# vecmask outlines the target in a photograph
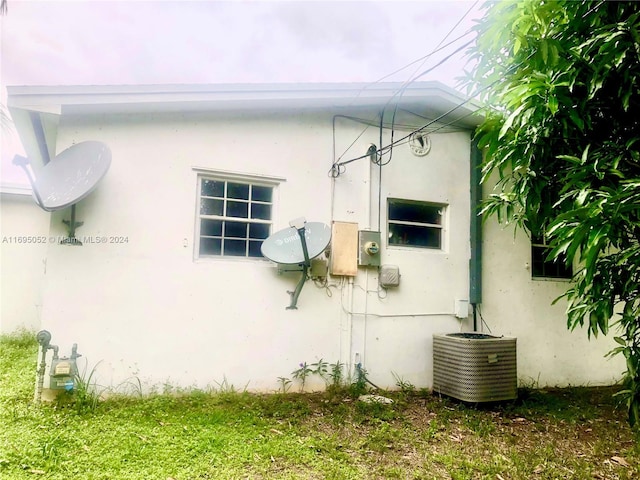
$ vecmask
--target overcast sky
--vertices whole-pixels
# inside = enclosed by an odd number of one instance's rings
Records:
[[[0,77],[2,102],[6,102],[6,85],[68,85],[101,84],[331,82],[373,82],[430,53],[471,7],[470,12],[448,37],[447,42],[464,34],[481,15],[480,2],[456,0],[388,1],[280,1],[125,1],[109,0],[99,1],[9,0],[8,14],[2,18]],[[14,154],[23,152],[15,136],[3,132],[0,182],[25,183],[23,172],[9,164]],[[439,80],[454,88],[466,62],[461,53],[420,80]],[[468,35],[449,48],[390,77],[387,81],[404,81],[432,66],[474,36]]]

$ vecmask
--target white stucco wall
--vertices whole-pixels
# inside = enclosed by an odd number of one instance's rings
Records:
[[[42,305],[42,291],[46,265],[46,254],[49,242],[49,231],[50,215],[36,206],[30,195],[1,193],[0,201],[0,333],[7,334],[19,329],[37,330],[40,326],[40,317]]]
[[[354,280],[352,317],[346,319],[352,326],[352,359],[358,357],[366,367],[375,384],[395,386],[395,375],[418,386],[430,386],[432,382],[432,333],[455,332],[469,328],[469,320],[460,321],[454,314],[456,300],[468,300],[469,224],[469,132],[433,134],[431,151],[425,158],[411,155],[407,144],[394,148],[391,162],[382,168],[382,210],[378,227],[378,192],[379,168],[367,161],[348,165],[347,171],[336,180],[335,219],[357,221],[367,229],[382,231],[381,264],[398,265],[401,274],[400,287],[378,292],[378,271],[374,268],[360,268],[358,277]],[[386,198],[396,198],[446,204],[442,250],[388,246],[386,240]],[[340,154],[362,130],[362,126],[344,121],[338,124],[337,150]],[[366,152],[368,144],[380,144],[377,128],[371,128],[364,134],[356,144],[351,158]],[[368,178],[370,202],[363,201],[361,210],[353,207],[353,198],[363,198],[363,194],[356,194],[359,183]],[[387,131],[382,143],[391,142]],[[401,131],[395,134],[396,139],[407,134]]]
[[[274,265],[267,261],[194,258],[197,174],[194,167],[285,178],[278,188],[274,212],[274,231],[287,227],[290,219],[305,215],[308,221],[356,221],[360,229],[378,229],[376,167],[366,160],[351,164],[334,183],[328,174],[333,154],[332,113],[258,113],[215,116],[170,114],[83,118],[63,117],[59,127],[58,150],[87,139],[105,141],[111,148],[113,160],[109,171],[96,191],[77,206],[77,219],[85,223],[76,233],[79,238],[126,237],[126,243],[85,243],[82,247],[50,246],[42,323],[49,330],[65,355],[76,342],[90,369],[99,362],[100,383],[117,388],[134,375],[148,384],[170,383],[175,386],[215,386],[225,379],[239,388],[271,391],[277,389],[277,376],[289,376],[300,362],[340,361],[350,366],[361,361],[375,383],[394,386],[393,372],[418,386],[431,385],[431,336],[433,332],[458,331],[462,326],[453,314],[456,299],[468,299],[469,133],[434,134],[432,152],[426,157],[413,157],[406,145],[395,150],[392,162],[383,170],[381,223],[384,232],[386,196],[447,203],[444,250],[434,251],[381,246],[383,263],[398,265],[402,276],[400,288],[378,292],[376,269],[361,268],[356,278],[330,277],[328,288],[318,288],[309,280],[300,295],[298,310],[285,310],[300,274],[278,274]],[[364,127],[344,119],[336,124],[336,152],[343,152]],[[363,133],[348,155],[362,156],[370,143],[379,143],[377,127]],[[69,212],[56,212],[52,219],[52,235],[65,235],[61,221]]]
[[[532,386],[609,385],[619,380],[625,368],[623,357],[605,358],[605,354],[617,346],[613,340],[614,331],[608,337],[588,338],[586,329],[568,330],[565,316],[566,302],[562,300],[552,305],[553,300],[561,296],[569,286],[569,281],[531,278],[530,264],[531,260],[530,243],[525,234],[519,230],[514,236],[513,227],[501,227],[494,220],[485,222],[483,248],[484,254],[482,315],[488,328],[495,333],[518,338],[517,349],[520,384]]]
[[[272,391],[278,388],[278,377],[289,377],[300,362],[362,363],[374,384],[393,387],[395,375],[420,387],[432,384],[432,334],[471,329],[470,318],[455,318],[456,301],[469,299],[469,132],[433,133],[431,151],[427,157],[412,156],[406,144],[395,147],[391,162],[384,166],[379,190],[380,169],[366,159],[350,163],[337,179],[327,174],[335,157],[347,160],[364,154],[370,144],[380,144],[378,129],[341,117],[332,122],[333,111],[284,111],[280,112],[63,116],[58,129],[58,151],[83,140],[101,140],[111,147],[112,166],[96,191],[77,205],[77,219],[85,223],[76,233],[86,243],[81,247],[48,245],[46,279],[43,296],[42,327],[49,329],[64,356],[75,342],[89,369],[98,364],[99,384],[124,389],[129,379],[138,378],[146,385],[214,387],[226,381],[238,388]],[[400,267],[401,286],[384,291],[378,288],[377,268],[359,267],[357,277],[331,277],[322,289],[308,280],[298,300],[298,310],[285,310],[300,275],[296,273],[278,275],[275,265],[267,261],[235,259],[194,259],[198,172],[209,170],[281,178],[274,204],[274,232],[288,226],[288,220],[301,216],[316,222],[356,222],[361,230],[382,230],[381,263]],[[566,331],[562,305],[548,306],[567,284],[560,282],[532,281],[525,265],[529,260],[529,243],[489,221],[485,226],[482,317],[494,334],[518,337],[518,365],[521,382],[553,385],[610,383],[618,378],[623,364],[603,359],[611,341],[586,342],[586,334]],[[388,197],[446,204],[443,250],[431,250],[386,246],[386,201]],[[66,235],[62,220],[70,214],[65,211],[52,214],[50,236]],[[357,115],[375,118],[375,111],[356,111]],[[383,143],[390,143],[389,131],[385,129]]]

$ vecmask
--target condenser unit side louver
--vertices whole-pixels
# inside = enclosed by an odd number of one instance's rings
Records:
[[[445,395],[467,402],[489,402],[517,399],[517,377],[516,338],[495,336],[475,333],[455,333],[453,334],[433,334],[433,392]]]

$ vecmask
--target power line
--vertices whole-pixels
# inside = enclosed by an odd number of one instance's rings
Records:
[[[382,109],[381,117],[382,115],[384,118],[384,112],[385,110],[397,95],[402,96],[409,85],[414,82],[419,78],[431,72],[453,57],[457,53],[472,44],[474,40],[471,40],[459,47],[432,67],[426,70],[416,77],[407,81],[392,95]],[[427,55],[409,64],[410,65],[424,59],[428,58],[437,52],[445,48],[471,33],[471,31],[467,32],[454,40],[453,40],[441,48],[437,48]],[[398,70],[360,89],[354,98],[354,100],[360,96],[364,90],[372,86],[386,78],[401,70]],[[366,127],[336,160],[336,161],[341,159],[364,133],[367,130]],[[394,125],[392,121],[390,129],[393,129]],[[401,68],[402,70],[408,67],[406,66]],[[394,120],[395,118],[395,110],[394,112]]]
[[[361,88],[354,97],[354,100],[358,98],[365,90],[400,72],[421,61],[423,61],[429,58],[435,54],[445,49],[453,44],[457,42],[469,34],[474,33],[473,30],[468,30],[463,34],[444,45],[437,47],[429,53],[421,57],[378,79],[374,81],[369,83]]]
[[[417,68],[412,77],[420,69],[426,60],[438,52],[445,49],[470,34],[475,32],[471,29],[467,30],[466,32],[447,43],[443,45],[444,41],[449,37],[479,2],[479,0],[476,0],[473,4],[447,33],[433,50],[429,53],[411,62],[365,86],[356,94],[355,98],[358,98],[361,93],[368,88],[402,71],[419,62],[423,62],[421,66]],[[412,83],[411,78],[404,83]]]
[[[450,113],[461,107],[472,100],[472,96],[461,104],[455,107],[451,110],[433,120],[426,125],[418,129],[413,131],[408,135],[396,141],[395,141],[384,147],[380,147],[376,152],[377,155],[381,156],[400,142],[406,139],[412,135],[421,131],[425,128],[431,125]],[[369,157],[371,154],[366,154],[356,158],[341,162],[335,162],[332,166],[330,173],[331,176],[336,177],[341,174],[340,167],[361,159]],[[460,48],[447,57],[446,57],[430,69],[422,73],[425,74],[437,67],[441,65],[459,50],[467,46],[470,42],[469,42]],[[386,108],[393,98],[400,93],[400,91],[395,93],[387,103],[383,109]],[[364,131],[358,136],[360,137],[364,132]],[[334,170],[337,165],[338,170]],[[409,85],[407,84],[404,89]]]
[[[431,72],[453,57],[457,53],[470,45],[474,40],[472,39],[461,47],[458,48],[452,53],[447,56],[430,68],[416,76],[417,71],[421,69],[428,57],[424,59],[420,67],[414,73],[387,102],[383,108],[381,114],[381,123],[384,116],[384,112],[387,107],[396,96],[402,97],[408,86],[419,78]],[[385,162],[382,161],[382,153],[378,158],[377,164],[381,166],[388,164],[391,160],[393,152],[394,138],[394,130],[393,126],[398,108],[399,100],[397,100],[392,119],[391,136],[391,142],[389,150],[389,159]],[[444,42],[477,4],[479,0],[474,3],[447,33],[438,44],[435,48],[432,53],[435,53]],[[382,136],[382,129],[379,134]],[[382,144],[382,138],[379,143]]]
[[[434,52],[438,51],[439,48],[444,42],[453,32],[467,16],[476,6],[480,0],[476,0],[471,6],[456,23],[443,38],[435,48]],[[423,66],[425,62],[428,57],[425,57],[425,59],[421,65],[416,70],[413,75],[414,77],[418,71]],[[467,35],[467,34],[472,32],[472,30],[467,30],[460,38]],[[418,77],[411,79],[412,82],[416,80]]]
[[[439,67],[459,52],[473,43],[474,39],[470,40],[450,54],[445,57],[433,66],[416,76],[417,71],[423,66],[426,60],[438,52],[457,42],[472,32],[470,29],[455,39],[444,45],[443,44],[446,40],[480,1],[476,0],[473,4],[447,33],[430,53],[383,77],[362,88],[355,96],[354,101],[366,89],[422,60],[422,63],[416,70],[412,76],[392,95],[384,106],[380,115],[380,145],[382,142],[382,130],[384,122],[384,112],[387,107],[393,100],[398,95],[402,96],[410,84]],[[391,161],[392,147],[408,137],[406,136],[397,141],[393,139],[394,133],[395,119],[398,108],[398,104],[396,104],[391,125],[391,143],[384,149],[381,148],[375,152],[376,158],[374,162],[381,167],[387,164]],[[344,162],[338,162],[355,143],[366,131],[368,127],[363,130],[342,154],[337,159],[335,158],[329,173],[334,178],[340,175],[344,170],[344,165],[360,159],[370,157],[370,152],[360,157]],[[382,161],[383,150],[390,153],[389,159],[385,162]]]
[[[488,85],[480,89],[468,98],[419,128],[392,143],[383,147],[382,146],[374,153],[381,154],[385,151],[404,142],[416,133],[422,132],[427,128],[470,102],[476,97],[502,80],[502,78],[498,78]],[[332,165],[330,172],[331,176],[338,176],[343,172],[339,170],[344,166],[355,161],[370,157],[370,153]],[[521,62],[509,68],[505,73],[506,74],[520,67],[532,57],[536,52],[534,51]],[[447,126],[460,120],[461,119],[457,119],[453,122],[450,122]],[[333,175],[334,170],[338,172],[337,175]]]

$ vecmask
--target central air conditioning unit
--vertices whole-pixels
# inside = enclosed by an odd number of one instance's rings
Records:
[[[433,392],[449,396],[467,402],[489,402],[517,399],[517,377],[516,338],[500,337],[479,333],[433,334]]]

